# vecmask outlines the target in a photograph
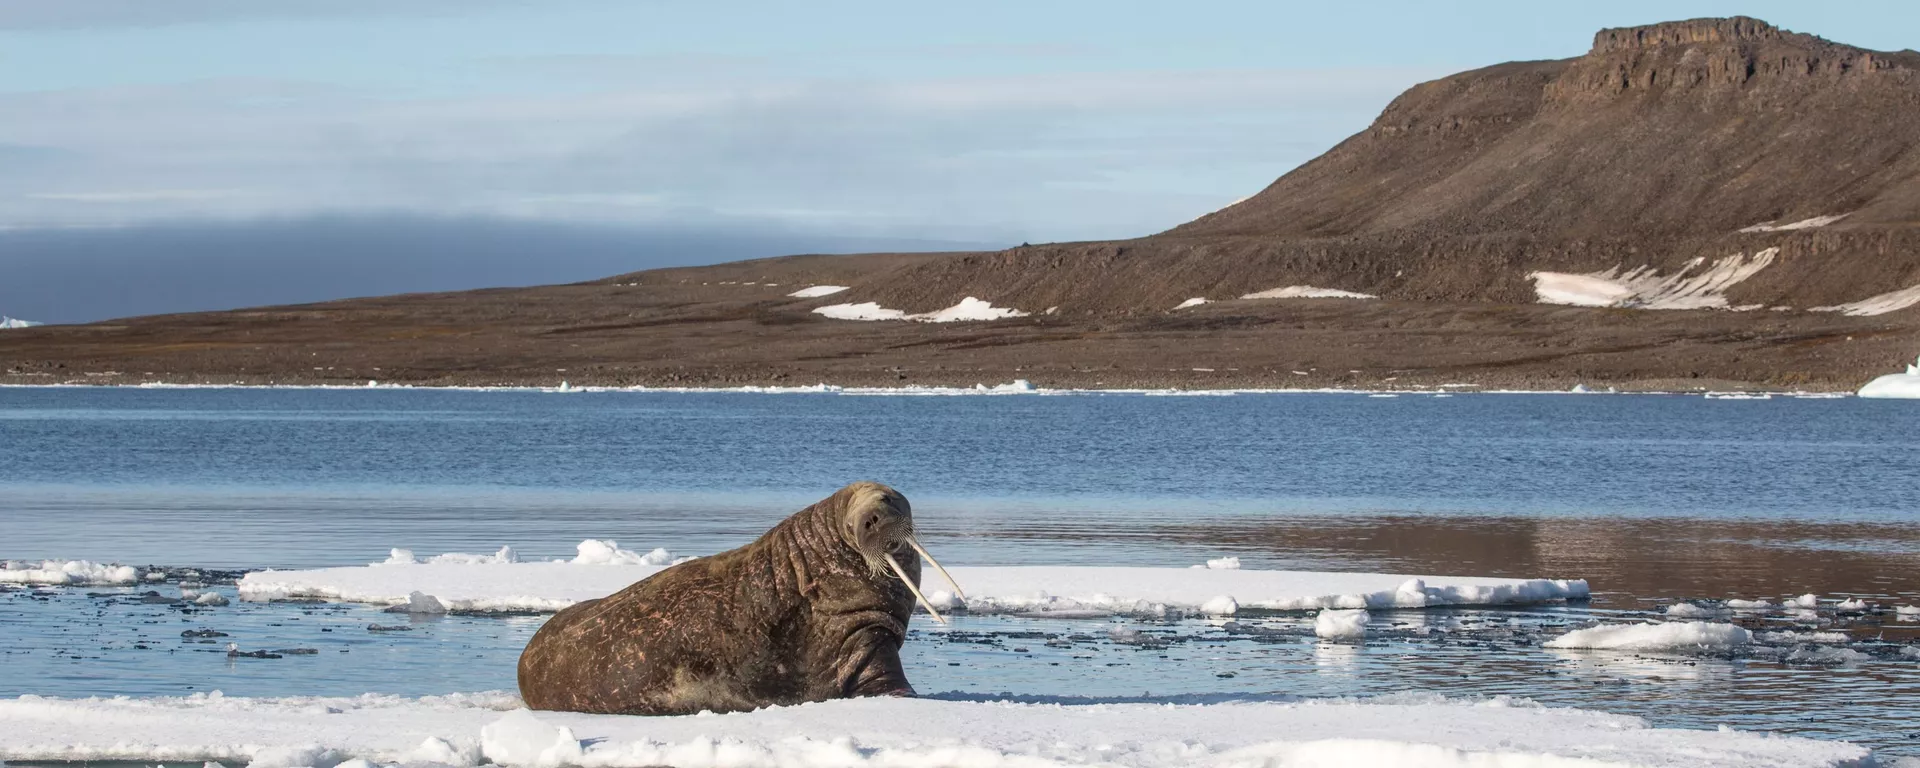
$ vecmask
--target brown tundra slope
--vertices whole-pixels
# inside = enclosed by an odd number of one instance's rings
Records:
[[[1126,241],[1034,245],[987,253],[800,256],[623,275],[588,284],[381,298],[0,332],[0,383],[168,381],[324,382],[377,380],[451,384],[968,384],[1026,378],[1043,385],[1092,387],[1573,386],[1850,389],[1920,353],[1920,52],[1869,52],[1743,18],[1694,20],[1599,32],[1589,53],[1571,60],[1501,64],[1417,85],[1395,100],[1371,126],[1244,201],[1157,235]],[[952,306],[969,296],[1028,313],[1025,317],[946,324],[833,320],[811,311],[826,305],[869,302],[915,314]],[[1374,299],[1239,297],[1292,285],[1378,296]],[[808,285],[849,286],[833,296],[800,300],[786,294]]]

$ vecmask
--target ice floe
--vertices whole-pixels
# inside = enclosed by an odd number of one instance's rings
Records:
[[[1756,612],[1761,611],[1770,611],[1779,607],[1766,600],[1729,599],[1724,603],[1726,607],[1738,611]]]
[[[1543,647],[1567,649],[1643,650],[1719,649],[1748,645],[1755,641],[1751,630],[1731,624],[1699,622],[1672,622],[1668,623],[1645,623],[1629,625],[1605,625],[1573,631],[1545,643]]]
[[[1738,232],[1746,234],[1802,230],[1823,227],[1837,222],[1847,217],[1850,213],[1833,215],[1818,216],[1785,224],[1775,224],[1771,222],[1757,224],[1742,228]]]
[[[1910,287],[1873,296],[1859,301],[1830,306],[1814,307],[1810,311],[1825,312],[1838,312],[1851,316],[1874,316],[1902,310],[1920,303],[1920,284]]]
[[[18,329],[39,326],[43,323],[24,320],[0,315],[0,329]]]
[[[1363,640],[1366,634],[1366,625],[1371,617],[1365,609],[1329,609],[1321,611],[1316,615],[1314,629],[1316,636],[1323,639],[1352,641]]]
[[[1857,392],[1858,396],[1864,398],[1895,399],[1920,399],[1920,360],[1913,365],[1909,365],[1904,373],[1887,374],[1876,378],[1865,385]]]
[[[1235,600],[1237,610],[1295,611],[1334,608],[1418,608],[1426,606],[1532,604],[1588,597],[1585,580],[1521,579],[1199,568],[1052,566],[963,566],[950,569],[970,595],[963,605],[973,613],[1070,613],[1163,615],[1171,611],[1202,612],[1204,606],[1224,596]],[[245,575],[238,584],[241,598],[249,601],[312,598],[383,605],[405,605],[414,591],[433,596],[454,612],[533,612],[558,610],[579,601],[605,596],[666,568],[660,564],[553,562],[506,563],[431,558],[424,562],[288,571],[258,571]],[[959,608],[957,599],[944,605]]]
[[[1378,299],[1376,295],[1343,290],[1302,285],[1296,285],[1270,289],[1242,295],[1241,299],[1327,298],[1350,299]]]
[[[813,312],[834,319],[864,321],[902,320],[936,323],[971,321],[986,321],[1029,316],[1027,312],[1012,308],[994,307],[991,303],[969,296],[953,306],[933,312],[918,314],[908,314],[901,310],[885,308],[874,302],[839,304],[815,308]]]
[[[790,297],[799,298],[816,298],[823,297],[849,290],[849,286],[823,285],[815,285],[786,294]]]
[[[265,768],[415,764],[606,768],[661,766],[753,768],[995,766],[1014,768],[1099,765],[1135,768],[1261,766],[1395,766],[1403,768],[1608,768],[1613,766],[1804,767],[1868,764],[1872,753],[1861,745],[1751,732],[1655,728],[1639,717],[1538,705],[1506,697],[1476,702],[1410,694],[1369,700],[1245,701],[1205,704],[1114,703],[1072,699],[1038,703],[878,697],[734,713],[645,718],[525,711],[513,695],[497,692],[411,698],[372,694],[355,697],[250,699],[213,694],[135,699],[59,699],[30,696],[0,700],[0,761],[222,762]]]
[[[0,583],[54,585],[125,585],[137,583],[139,579],[138,571],[131,566],[100,564],[82,560],[64,561],[55,560],[37,561],[9,561],[0,564]]]
[[[1713,618],[1722,612],[1717,609],[1688,602],[1681,602],[1669,606],[1665,611],[1665,615],[1672,618],[1694,619],[1699,618]]]
[[[1643,266],[1622,272],[1618,267],[1595,273],[1575,274],[1540,271],[1528,274],[1534,282],[1538,302],[1548,304],[1669,310],[1730,308],[1724,292],[1770,265],[1779,252],[1779,248],[1768,248],[1752,255],[1736,254],[1716,260],[1708,266],[1704,257],[1694,258],[1672,276],[1661,276],[1653,267]]]

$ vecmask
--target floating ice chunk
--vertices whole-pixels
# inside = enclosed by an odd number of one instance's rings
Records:
[[[193,601],[194,605],[213,607],[227,606],[231,603],[228,598],[216,592],[203,592],[195,597]]]
[[[1719,259],[1707,266],[1704,258],[1694,258],[1673,275],[1663,277],[1654,268],[1643,266],[1622,273],[1619,266],[1597,273],[1575,274],[1540,271],[1528,275],[1535,283],[1537,302],[1547,304],[1668,310],[1691,309],[1727,309],[1729,304],[1724,292],[1772,264],[1780,248],[1768,248],[1752,255],[1737,254]]]
[[[1216,559],[1210,559],[1206,561],[1206,568],[1213,570],[1236,570],[1241,568],[1241,564],[1240,559],[1236,556],[1229,556]]]
[[[1697,648],[1704,649],[1719,649],[1751,644],[1755,638],[1750,630],[1734,625],[1700,622],[1675,622],[1671,623],[1646,623],[1631,625],[1606,625],[1573,631],[1545,643],[1544,647],[1570,649],[1657,650]]]
[[[1850,641],[1850,636],[1843,632],[1816,632],[1767,631],[1755,633],[1755,641],[1770,645],[1795,645],[1804,643],[1823,644],[1844,644]]]
[[[1786,231],[1793,231],[1823,227],[1846,218],[1850,213],[1833,215],[1818,216],[1786,224],[1775,225],[1771,221],[1742,228],[1737,232],[1747,234]]]
[[[1730,599],[1725,602],[1726,606],[1737,611],[1769,611],[1779,606],[1765,600]]]
[[[62,561],[54,560],[35,562],[10,560],[0,564],[0,583],[52,585],[127,585],[137,583],[140,577],[135,567],[95,563],[83,560]]]
[[[1229,616],[1237,613],[1239,607],[1237,601],[1231,596],[1221,595],[1208,600],[1201,607],[1201,613],[1211,616]]]
[[[524,708],[509,713],[481,729],[481,751],[484,757],[498,764],[512,766],[546,766],[579,765],[584,752],[581,743],[569,727],[550,725]]]
[[[1366,636],[1366,625],[1370,618],[1368,612],[1363,609],[1342,610],[1338,609],[1327,609],[1319,612],[1315,619],[1315,633],[1318,638],[1340,641],[1360,640]]]
[[[1810,593],[1785,601],[1784,604],[1788,607],[1804,609],[1817,609],[1819,606],[1819,599],[1817,595]]]
[[[434,596],[415,590],[410,593],[405,604],[394,607],[401,609],[406,613],[424,615],[439,615],[448,613],[446,606]]]
[[[1669,617],[1687,619],[1711,618],[1720,614],[1719,610],[1689,602],[1680,602],[1669,606],[1664,613]]]
[[[1895,611],[1897,616],[1903,619],[1910,620],[1920,620],[1920,606],[1908,605],[1897,606]]]
[[[1194,297],[1184,300],[1173,308],[1176,310],[1183,309],[1210,303],[1205,297]]]
[[[1851,665],[1870,660],[1871,657],[1864,653],[1846,648],[1804,646],[1797,649],[1787,656],[1785,660],[1790,663],[1801,663],[1827,665]]]
[[[577,555],[571,562],[578,564],[611,565],[667,565],[675,562],[675,554],[664,548],[656,548],[644,555],[620,548],[615,540],[586,539],[577,545]]]
[[[1880,376],[1865,385],[1857,392],[1857,396],[1864,398],[1905,399],[1920,399],[1920,361],[1908,366],[1906,372]]]
[[[1376,295],[1342,290],[1302,285],[1296,285],[1270,289],[1242,295],[1241,299],[1325,298],[1352,299],[1378,299]]]
[[[1835,607],[1837,611],[1856,612],[1862,612],[1871,609],[1871,603],[1859,598],[1851,598],[1837,604]]]
[[[848,286],[822,285],[817,285],[801,289],[788,294],[789,297],[798,298],[820,298],[849,290]]]

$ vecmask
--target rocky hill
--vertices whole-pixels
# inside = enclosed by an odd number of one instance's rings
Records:
[[[1913,359],[1920,336],[1920,53],[1868,51],[1734,17],[1600,31],[1587,55],[1568,60],[1501,64],[1413,86],[1366,129],[1241,202],[1155,236],[1125,241],[1031,245],[996,252],[789,257],[629,274],[578,285],[414,295],[19,330],[0,335],[0,383],[83,382],[559,384],[738,386],[752,384],[967,385],[1024,379],[1056,387],[1401,387],[1418,386],[1852,389]]]
[[[847,297],[916,312],[937,309],[970,294],[1006,306],[1074,312],[1155,311],[1197,296],[1219,301],[1286,286],[1317,286],[1404,300],[1523,303],[1539,300],[1534,272],[1586,274],[1640,270],[1642,277],[1717,280],[1752,267],[1743,279],[1721,286],[1727,305],[1802,309],[1850,304],[1920,284],[1920,53],[1869,51],[1783,30],[1750,18],[1694,20],[1599,32],[1589,53],[1576,59],[1502,64],[1417,85],[1393,101],[1371,126],[1244,201],[1161,234],[1136,240],[1035,246],[942,260],[856,282]]]

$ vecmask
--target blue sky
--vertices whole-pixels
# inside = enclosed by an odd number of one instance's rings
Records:
[[[1246,195],[1366,125],[1389,99],[1415,82],[1501,61],[1578,56],[1599,28],[1698,16],[1744,14],[1865,48],[1898,49],[1920,45],[1920,5],[1909,3],[1127,2],[596,2],[589,0],[0,0],[0,227],[40,228],[354,214],[495,217],[567,222],[759,228],[860,236],[1013,242],[1137,236],[1166,228]]]

